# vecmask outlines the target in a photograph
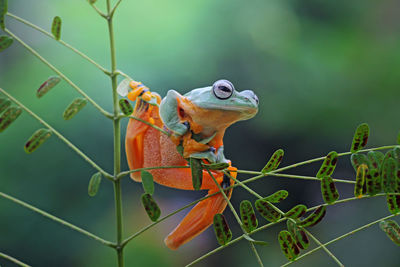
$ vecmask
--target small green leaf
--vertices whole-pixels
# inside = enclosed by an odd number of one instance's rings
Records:
[[[92,4],[96,3],[97,0],[88,0],[89,3]]]
[[[273,155],[271,157],[268,162],[265,166],[261,171],[262,173],[266,173],[274,170],[277,169],[283,158],[284,152],[282,149],[278,149],[280,150],[275,151]]]
[[[151,173],[147,171],[141,171],[141,175],[142,183],[145,193],[147,193],[151,195],[154,193],[154,184],[153,177]]]
[[[229,167],[229,164],[227,163],[222,162],[220,163],[216,163],[206,164],[202,163],[202,165],[206,168],[210,170],[221,170],[225,169]]]
[[[271,195],[264,198],[264,200],[268,201],[272,203],[278,203],[282,201],[287,198],[288,194],[289,194],[288,191],[284,190],[279,190]]]
[[[369,127],[367,123],[362,123],[364,124],[360,124],[357,128],[354,135],[351,147],[351,153],[354,153],[360,150],[366,146],[368,140],[369,134]]]
[[[117,91],[119,95],[123,97],[127,96],[127,95],[132,88],[130,86],[130,82],[133,80],[131,79],[126,78],[120,82],[117,87]]]
[[[88,188],[88,192],[89,196],[94,197],[97,193],[99,189],[100,184],[102,179],[102,175],[100,172],[96,172],[91,178],[89,182]]]
[[[1,115],[0,120],[0,132],[2,132],[13,122],[19,117],[22,112],[22,109],[18,107],[10,107]]]
[[[367,155],[368,155],[368,158],[372,166],[370,167],[376,169],[380,170],[379,169],[381,168],[384,157],[384,154],[382,152],[378,151],[369,151]]]
[[[313,226],[317,224],[322,220],[326,213],[326,206],[323,206],[321,205],[311,214],[306,218],[299,223],[298,225],[302,227],[309,227]]]
[[[370,169],[366,174],[365,180],[366,186],[366,193],[372,196],[378,194],[382,189],[382,182],[380,174],[380,171],[377,169]]]
[[[159,206],[157,204],[150,194],[146,193],[141,196],[142,203],[149,217],[153,222],[158,220],[157,219],[160,217],[161,213]]]
[[[29,154],[36,150],[39,146],[45,142],[51,135],[52,134],[50,130],[41,128],[43,129],[41,129],[37,130],[28,140],[25,144],[24,149],[27,154]]]
[[[387,221],[382,221],[379,223],[380,227],[387,235],[391,240],[394,243],[399,246],[400,246],[400,228],[398,224],[393,220],[385,220]]]
[[[223,246],[227,244],[232,238],[232,233],[225,218],[222,214],[218,213],[217,215],[216,213],[213,219],[213,224],[216,237],[219,244]]]
[[[295,219],[297,219],[305,214],[307,210],[307,207],[305,205],[301,204],[295,206],[294,207],[284,214],[284,217]]]
[[[386,196],[387,201],[387,205],[389,210],[392,214],[396,214],[400,212],[400,195],[388,194]]]
[[[359,198],[362,197],[363,193],[363,189],[365,181],[365,178],[368,171],[368,167],[366,164],[362,164],[357,168],[356,179],[354,189],[354,193],[355,197]]]
[[[9,99],[5,98],[0,98],[0,114],[4,111],[9,107],[11,106],[11,101]]]
[[[383,190],[385,193],[389,193],[398,192],[399,188],[398,189],[397,173],[397,169],[396,162],[394,158],[386,158],[383,163],[381,171],[382,183]]]
[[[36,95],[39,99],[40,98],[61,81],[60,77],[56,76],[51,76],[53,77],[49,77],[39,88],[36,93]]]
[[[10,37],[3,35],[1,36],[0,37],[0,52],[6,49],[10,46],[12,45],[13,41],[14,40]]]
[[[269,202],[265,200],[259,199],[255,202],[255,206],[258,212],[266,219],[271,222],[275,222],[279,220],[281,216],[281,215],[270,202]]]
[[[324,176],[321,180],[321,190],[324,201],[328,204],[333,204],[339,198],[339,194],[334,183],[332,178],[328,176]]]
[[[278,238],[279,243],[282,251],[288,260],[293,261],[295,260],[300,253],[300,250],[295,243],[294,239],[290,233],[289,231],[284,230],[279,233]]]
[[[61,34],[61,26],[62,22],[60,17],[59,16],[55,16],[52,23],[51,31],[53,35],[56,40],[60,40]]]
[[[202,161],[201,159],[191,158],[189,160],[191,169],[192,179],[193,186],[194,190],[200,190],[202,183],[203,176]]]
[[[8,10],[8,1],[6,0],[0,0],[0,26],[4,31],[5,29],[5,16]]]
[[[258,225],[258,221],[255,214],[254,210],[250,201],[246,200],[243,200],[240,204],[240,213],[243,226],[248,233],[249,233],[256,229]]]
[[[351,155],[351,163],[355,171],[357,172],[358,169],[361,164],[365,164],[368,168],[369,169],[371,169],[371,163],[365,154],[356,153]]]
[[[127,99],[120,99],[119,101],[119,105],[122,112],[126,115],[131,115],[133,111],[133,107],[132,106]]]
[[[259,245],[264,246],[268,245],[268,242],[263,241],[255,240],[246,234],[243,234],[243,237],[247,240],[255,244]]]
[[[307,249],[309,245],[309,240],[304,230],[297,226],[295,222],[292,221],[294,220],[287,220],[287,227],[288,231],[292,234],[292,236],[295,240],[296,241],[296,245],[301,249]]]
[[[337,152],[333,151],[331,151],[325,158],[323,163],[320,168],[316,176],[318,178],[322,178],[326,176],[331,176],[336,166],[338,158],[338,156]]]
[[[73,100],[65,110],[63,114],[64,121],[65,120],[69,120],[75,116],[80,110],[86,106],[87,102],[88,101],[84,98],[75,98],[77,99]]]

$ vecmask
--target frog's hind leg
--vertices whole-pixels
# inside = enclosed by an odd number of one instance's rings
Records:
[[[126,133],[125,146],[127,161],[130,169],[137,169],[143,167],[144,154],[143,147],[144,136],[146,132],[151,126],[140,121],[135,119],[131,118],[128,124]],[[153,106],[144,101],[140,98],[137,99],[134,110],[132,116],[155,125],[159,126],[163,125],[161,121],[158,114],[158,106]],[[135,172],[131,173],[131,177],[136,181],[141,182],[140,172]]]
[[[223,212],[227,205],[224,196],[220,193],[213,195],[215,193],[219,192],[218,188],[214,183],[214,188],[209,190],[207,196],[214,195],[201,201],[193,207],[193,208],[180,223],[164,240],[165,244],[171,249],[176,249],[187,242],[188,242],[208,228],[213,222],[215,214]],[[228,178],[226,181],[226,175],[222,180],[222,174],[221,177],[216,178],[223,188],[233,185],[233,181]],[[229,200],[230,199],[232,192],[232,188],[224,191]],[[236,178],[236,172],[234,172],[230,175]]]

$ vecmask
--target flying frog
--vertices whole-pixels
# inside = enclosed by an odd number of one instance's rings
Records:
[[[162,166],[188,166],[188,158],[202,159],[204,163],[229,163],[228,171],[231,171],[231,176],[236,178],[236,170],[225,157],[223,153],[223,137],[227,128],[235,122],[252,118],[258,112],[258,98],[251,89],[240,92],[236,91],[232,83],[226,80],[218,80],[211,86],[195,89],[183,95],[174,90],[169,90],[167,94],[163,99],[158,95],[139,82],[131,81],[130,86],[133,90],[127,95],[129,99],[136,102],[133,115],[138,118],[158,127],[164,129],[164,133],[136,119],[130,119],[127,129],[125,145],[128,164],[131,169]],[[223,212],[227,203],[220,192],[201,201],[196,205],[192,209],[173,231],[164,240],[166,245],[172,249],[176,249],[201,233],[212,224],[214,215]],[[172,168],[170,169],[153,169],[149,171],[153,176],[155,182],[165,186],[186,190],[194,190],[192,180],[190,168]],[[203,181],[200,189],[208,190],[208,196],[220,191],[208,172],[203,169]],[[224,190],[235,183],[220,171],[210,171]],[[137,182],[141,181],[140,172],[133,172],[130,177]],[[232,188],[225,191],[229,199],[232,192]]]

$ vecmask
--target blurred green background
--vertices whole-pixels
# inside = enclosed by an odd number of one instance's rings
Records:
[[[283,0],[165,1],[160,0],[134,1],[123,0],[115,17],[115,28],[118,68],[163,95],[171,88],[184,93],[194,88],[210,85],[219,78],[230,79],[238,90],[253,89],[260,99],[259,114],[252,120],[236,124],[229,129],[225,137],[226,156],[240,169],[260,170],[275,149],[282,148],[286,151],[283,166],[323,155],[331,151],[348,151],[355,127],[362,122],[368,122],[371,128],[369,147],[394,144],[399,127],[400,71],[400,2],[395,0],[318,1]],[[25,155],[23,145],[40,124],[25,113],[0,136],[0,190],[28,202],[110,240],[115,238],[114,206],[112,184],[104,180],[97,196],[91,199],[87,194],[87,183],[95,170],[54,136],[32,155]],[[0,85],[40,115],[105,169],[112,172],[112,124],[89,105],[70,121],[62,120],[63,110],[78,94],[63,81],[39,101],[34,92],[53,72],[16,42],[0,55]],[[4,199],[0,199],[0,251],[14,256],[34,266],[115,266],[116,259],[114,251],[86,237]],[[55,1],[38,0],[34,1],[9,0],[9,11],[49,30],[55,14],[63,19],[62,38],[108,68],[110,61],[106,22],[96,14],[85,0]],[[7,26],[61,70],[102,106],[111,111],[110,80],[97,69],[66,48],[11,18],[7,18]],[[146,232],[127,246],[125,254],[127,266],[182,266],[218,246],[211,228],[177,251],[171,251],[164,246],[163,239],[188,211],[184,211]],[[398,266],[400,261],[398,249],[376,225],[328,247],[347,266]],[[324,221],[311,230],[323,243],[362,225],[389,214],[383,197],[330,206]],[[271,177],[249,184],[261,194],[269,194],[279,189],[287,189],[291,195],[279,206],[285,210],[296,204],[316,205],[322,201],[317,182]],[[141,185],[128,179],[123,179],[124,235],[132,234],[150,223],[140,203]],[[198,266],[258,266],[247,243],[242,241],[201,262]],[[162,213],[166,214],[202,196],[206,192],[187,192],[156,186],[155,198],[161,206]],[[268,247],[257,247],[266,266],[277,266],[287,262],[278,246],[277,233],[286,226],[282,224],[256,234],[254,238],[270,242]],[[297,262],[293,266],[336,266],[333,261],[322,250]],[[354,173],[347,158],[340,158],[334,178],[354,179]],[[292,170],[288,173],[315,176],[320,163]],[[242,199],[255,199],[241,188],[234,190],[232,201],[236,209]],[[353,189],[351,185],[337,185],[342,198],[351,197]],[[242,234],[229,210],[226,214],[235,237]],[[8,262],[0,260],[1,266],[14,266]],[[105,0],[98,0],[98,6],[103,9]],[[123,169],[128,169],[123,157]]]

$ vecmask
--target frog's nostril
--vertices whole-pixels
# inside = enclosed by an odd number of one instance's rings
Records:
[[[246,99],[250,99],[250,98],[254,99],[257,105],[258,105],[259,101],[258,97],[256,95],[253,91],[249,90],[246,90],[241,93],[245,96]]]

